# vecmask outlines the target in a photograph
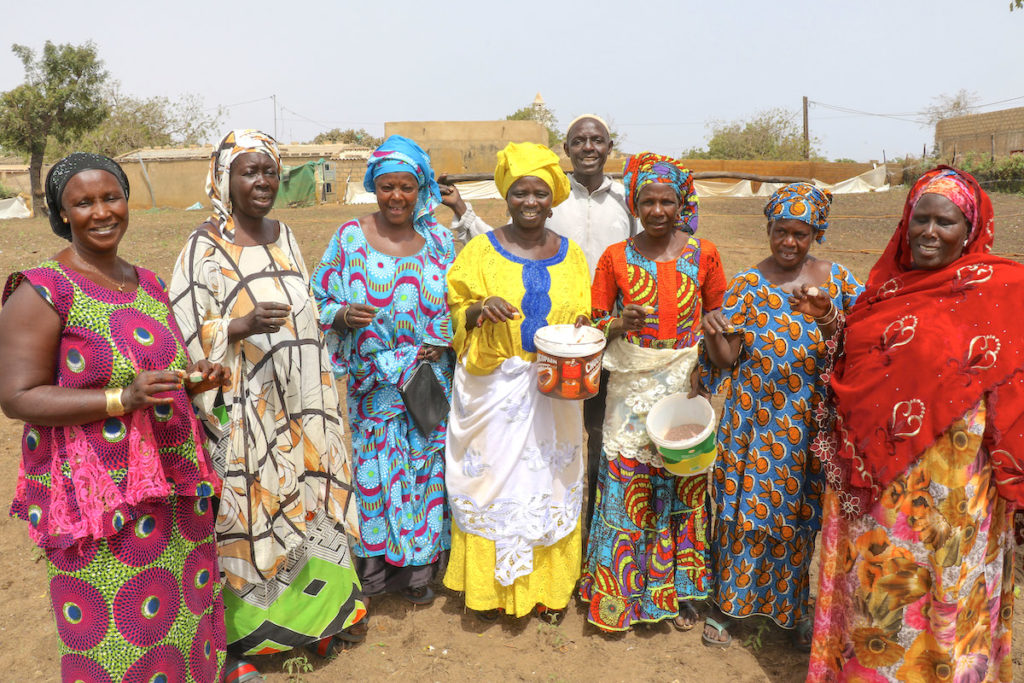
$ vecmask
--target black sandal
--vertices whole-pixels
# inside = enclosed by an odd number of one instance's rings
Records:
[[[429,586],[422,586],[418,587],[411,587],[400,590],[401,596],[413,604],[419,606],[423,606],[432,604],[436,598],[436,595]]]

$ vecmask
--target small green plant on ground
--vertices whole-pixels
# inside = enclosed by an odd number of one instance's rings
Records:
[[[765,620],[760,620],[757,625],[755,631],[748,636],[743,642],[744,647],[750,648],[758,652],[763,646],[764,642],[764,638],[771,628],[770,624]]]
[[[297,655],[285,660],[282,667],[287,674],[289,683],[301,683],[305,680],[302,674],[312,672],[314,668],[305,654],[297,654]]]

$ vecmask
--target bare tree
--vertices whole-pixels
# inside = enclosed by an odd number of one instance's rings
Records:
[[[933,104],[925,108],[924,112],[928,126],[933,126],[939,121],[970,113],[980,99],[978,95],[965,89],[961,89],[954,95],[942,94],[932,99]]]

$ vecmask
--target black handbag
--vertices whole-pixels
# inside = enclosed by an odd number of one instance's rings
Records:
[[[443,388],[428,361],[421,361],[416,367],[409,378],[398,388],[407,409],[415,425],[424,436],[430,436],[449,412],[450,407]]]

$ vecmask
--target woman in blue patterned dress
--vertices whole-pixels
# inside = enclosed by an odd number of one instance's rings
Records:
[[[392,135],[372,154],[363,186],[376,194],[379,212],[343,224],[331,241],[311,280],[336,377],[347,375],[361,541],[353,547],[365,595],[396,591],[415,604],[429,604],[435,597],[429,585],[442,554],[450,548],[449,517],[445,500],[443,468],[447,418],[429,434],[419,432],[398,391],[421,361],[429,362],[447,397],[451,395],[452,363],[448,350],[452,336],[446,296],[446,275],[455,255],[451,233],[437,225],[432,213],[441,198],[427,155],[412,139]]]
[[[725,648],[732,642],[728,630],[732,619],[758,615],[770,618],[783,629],[792,630],[794,646],[808,650],[810,632],[809,573],[815,535],[819,529],[824,478],[819,460],[808,449],[815,431],[811,411],[822,398],[818,367],[826,346],[814,318],[792,311],[788,296],[805,284],[828,292],[837,310],[848,311],[863,287],[842,265],[820,260],[808,255],[812,239],[823,241],[832,195],[805,183],[794,183],[777,190],[764,209],[771,256],[733,278],[721,309],[705,316],[701,363],[704,386],[713,393],[729,386],[718,434],[718,458],[713,472],[716,524],[711,544],[714,580],[711,600],[720,610],[706,618],[704,643]]]

